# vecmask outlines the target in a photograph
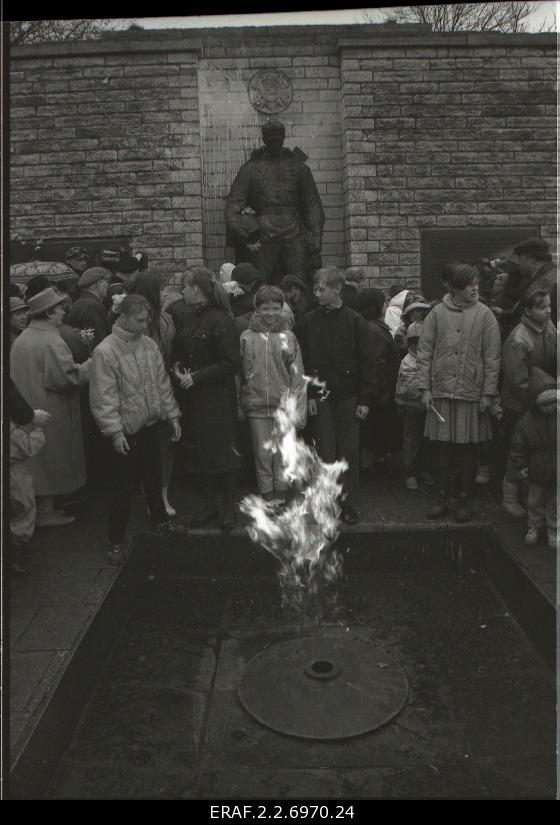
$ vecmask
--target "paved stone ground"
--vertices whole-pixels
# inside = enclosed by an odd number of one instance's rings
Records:
[[[76,509],[77,520],[71,527],[38,530],[30,549],[27,575],[11,578],[9,611],[11,649],[10,694],[12,758],[16,757],[70,660],[92,618],[114,583],[119,571],[105,564],[105,517],[103,496],[94,498]],[[405,489],[397,469],[388,476],[373,478],[366,474],[363,478],[360,507],[362,522],[354,528],[343,528],[349,532],[388,530],[424,531],[439,530],[455,525],[453,521],[434,524],[427,519],[426,512],[431,500],[429,491],[412,492]],[[491,524],[508,543],[508,552],[549,599],[554,600],[556,572],[554,554],[544,545],[531,550],[523,545],[524,523],[512,521],[500,508],[496,490],[491,487],[478,489],[472,526]],[[192,485],[185,480],[177,480],[171,497],[181,517],[188,517],[197,509],[198,497]],[[145,530],[149,524],[139,497],[133,508],[131,530]]]

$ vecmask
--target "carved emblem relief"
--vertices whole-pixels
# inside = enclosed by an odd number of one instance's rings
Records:
[[[248,85],[248,95],[250,102],[254,109],[261,113],[270,115],[279,113],[289,106],[293,98],[293,89],[291,81],[284,73],[276,69],[262,69],[255,73]]]

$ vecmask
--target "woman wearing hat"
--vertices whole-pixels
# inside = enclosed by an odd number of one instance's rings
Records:
[[[10,347],[16,339],[23,331],[27,326],[27,305],[21,298],[15,297],[10,297]]]
[[[46,444],[41,453],[30,459],[30,467],[33,475],[38,507],[37,526],[63,526],[75,520],[54,510],[54,496],[69,494],[85,485],[85,464],[79,400],[79,387],[87,383],[91,360],[79,365],[74,362],[71,352],[61,337],[59,329],[64,317],[63,297],[50,287],[29,298],[28,305],[29,324],[12,345],[10,367],[12,377],[21,392],[32,407],[43,409],[52,415],[46,433]]]

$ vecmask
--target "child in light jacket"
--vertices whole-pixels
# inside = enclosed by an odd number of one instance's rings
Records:
[[[42,417],[35,416],[33,424],[26,429],[10,420],[10,528],[12,547],[12,568],[14,572],[25,573],[21,551],[23,546],[31,540],[36,526],[37,514],[33,477],[28,465],[30,459],[41,451],[45,443],[45,435],[42,428],[49,419],[48,413],[42,413]]]
[[[396,405],[403,411],[403,460],[405,472],[405,486],[411,490],[419,489],[418,478],[425,483],[433,482],[427,471],[427,446],[424,434],[426,411],[422,402],[422,393],[418,384],[417,351],[418,342],[422,326],[422,321],[415,321],[409,325],[406,333],[408,352],[400,364],[395,396]]]
[[[253,447],[258,487],[262,497],[279,505],[284,503],[288,486],[283,474],[280,455],[271,451],[265,444],[272,438],[275,421],[274,416],[280,405],[282,396],[287,392],[296,396],[298,417],[296,424],[297,429],[303,428],[306,421],[306,383],[304,377],[301,351],[297,340],[282,312],[285,297],[278,287],[265,285],[259,288],[255,296],[256,311],[251,317],[248,329],[242,332],[240,339],[242,367],[240,402],[243,413],[248,419]]]
[[[515,430],[508,465],[508,472],[520,478],[528,477],[529,486],[528,505],[528,531],[525,538],[525,543],[530,546],[536,546],[539,538],[539,528],[547,527],[549,547],[556,552],[558,546],[556,482],[557,478],[557,408],[558,396],[556,379],[537,367],[533,367],[529,381],[529,396],[532,402],[530,408],[519,421]]]

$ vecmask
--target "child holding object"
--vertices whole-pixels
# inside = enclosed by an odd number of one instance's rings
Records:
[[[558,396],[556,379],[535,366],[531,371],[528,391],[531,401],[531,407],[520,419],[515,430],[508,465],[508,472],[520,478],[528,477],[529,486],[528,505],[528,530],[524,542],[531,547],[538,543],[540,529],[546,525],[548,534],[548,544],[551,549],[556,551],[558,547],[556,485],[557,433],[557,404]]]
[[[249,322],[249,328],[242,333],[240,339],[240,349],[242,364],[241,407],[249,423],[255,458],[255,464],[259,493],[263,498],[280,506],[284,503],[288,485],[283,475],[280,455],[271,451],[266,445],[271,439],[275,421],[274,417],[284,393],[288,392],[297,398],[298,421],[296,427],[300,430],[306,423],[306,382],[304,378],[301,351],[297,340],[282,312],[285,297],[277,286],[261,286],[254,297],[256,310]]]
[[[454,461],[458,466],[459,501],[455,513],[456,522],[468,522],[472,516],[470,498],[477,465],[478,444],[492,439],[489,410],[498,393],[498,382],[500,366],[500,335],[497,322],[491,310],[478,300],[478,269],[468,263],[453,263],[444,267],[448,290],[441,302],[430,311],[426,318],[419,338],[417,359],[419,383],[422,394],[422,401],[427,412],[425,434],[432,443],[438,498],[428,514],[431,519],[441,518],[449,509],[452,466]]]
[[[12,570],[17,573],[24,573],[25,569],[21,555],[21,550],[31,539],[35,530],[37,515],[33,477],[29,467],[29,459],[41,451],[45,443],[45,436],[43,429],[48,423],[51,417],[49,413],[36,409],[32,423],[25,428],[19,425],[11,418],[10,423],[10,529],[12,545]]]
[[[419,338],[423,325],[421,321],[415,321],[409,325],[406,334],[408,346],[408,352],[400,364],[395,396],[396,405],[403,411],[403,460],[405,472],[405,487],[410,490],[419,490],[418,479],[425,482],[428,478],[427,473],[427,452],[424,434],[426,418],[426,410],[422,402],[422,395],[418,381],[417,348]],[[430,483],[434,481],[429,477]]]

